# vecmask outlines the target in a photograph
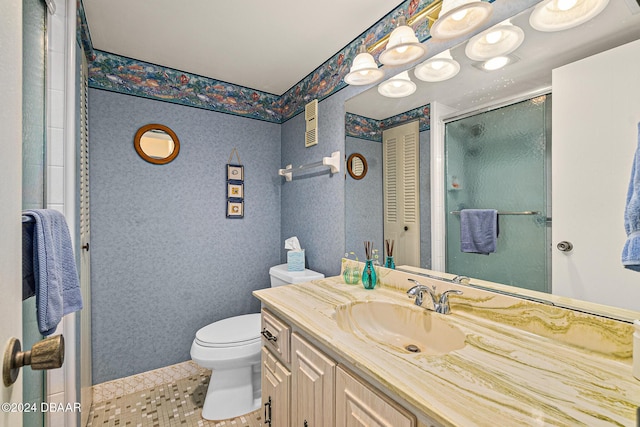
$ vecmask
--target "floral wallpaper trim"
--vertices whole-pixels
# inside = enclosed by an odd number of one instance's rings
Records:
[[[322,100],[346,86],[343,80],[363,39],[368,45],[372,45],[395,29],[398,17],[404,14],[408,19],[435,0],[406,0],[281,96],[271,94],[229,83],[100,51],[93,49],[82,2],[78,0],[78,31],[88,59],[93,62],[90,67],[89,83],[91,87],[175,103],[279,123],[283,123],[303,111],[306,104],[314,99]],[[413,27],[419,40],[423,42],[430,37],[427,20],[423,19],[417,22]],[[382,51],[381,47],[371,53],[377,58]]]
[[[381,132],[392,127],[417,119],[419,120],[419,131],[422,132],[430,129],[430,104],[427,104],[389,118],[381,120],[380,126]]]
[[[77,22],[76,37],[77,42],[82,46],[88,63],[89,63],[93,60],[95,56],[92,43],[91,38],[82,0],[77,0],[77,14],[76,18]]]
[[[345,118],[345,136],[352,137],[378,142],[382,142],[382,131],[413,120],[419,120],[419,132],[430,130],[430,105],[427,104],[389,118],[381,120],[373,119],[347,112]]]
[[[382,134],[379,120],[373,119],[347,112],[345,116],[345,135],[348,137],[352,137],[378,142],[382,142]]]
[[[280,96],[267,93],[193,74],[101,51],[94,50],[94,59],[89,65],[89,87],[101,89],[215,111],[237,115],[270,122],[280,123],[282,116],[279,107]]]
[[[320,101],[346,86],[343,79],[349,71],[352,59],[357,55],[357,50],[363,39],[369,47],[389,33],[396,27],[398,16],[404,15],[409,18],[433,2],[435,0],[407,0],[400,5],[359,36],[310,74],[282,95],[282,105],[283,121],[288,120],[304,110],[305,104],[316,98]],[[425,19],[420,21],[413,27],[419,40],[423,42],[430,37],[428,26],[428,21]],[[381,45],[376,51],[371,52],[376,59],[383,50]]]

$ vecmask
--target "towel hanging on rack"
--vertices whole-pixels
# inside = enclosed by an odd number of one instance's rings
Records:
[[[53,333],[63,316],[72,312],[82,309],[82,301],[76,265],[69,232],[65,218],[60,212],[50,209],[25,210],[24,215],[34,223],[32,228],[23,229],[23,233],[27,233],[23,240],[31,238],[30,253],[23,253],[23,261],[31,262],[36,300],[37,320],[40,332],[44,335],[49,335]]]
[[[496,251],[498,232],[498,211],[494,209],[464,209],[460,211],[461,247],[461,252],[470,253],[475,253],[488,255]]]
[[[636,271],[640,271],[640,169],[640,123],[638,123],[638,145],[633,160],[630,181],[627,194],[626,205],[624,216],[624,224],[627,237],[622,253],[622,263],[625,268]]]

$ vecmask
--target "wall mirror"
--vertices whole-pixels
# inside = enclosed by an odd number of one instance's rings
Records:
[[[352,153],[347,160],[347,170],[352,179],[359,180],[363,179],[366,175],[368,170],[368,166],[367,162],[365,158],[362,154],[358,153]]]
[[[375,86],[346,101],[345,112],[380,121],[426,105],[430,105],[431,129],[420,129],[420,223],[426,230],[421,235],[421,267],[453,275],[460,274],[483,280],[491,280],[468,273],[464,266],[451,269],[446,262],[446,249],[438,253],[433,250],[436,230],[430,227],[437,214],[433,210],[438,198],[445,199],[448,194],[459,198],[472,183],[464,179],[464,172],[447,171],[445,166],[441,167],[438,180],[432,174],[438,163],[432,150],[437,141],[433,140],[439,131],[444,142],[446,120],[458,121],[457,133],[466,135],[463,143],[471,145],[481,137],[495,137],[494,129],[487,122],[480,126],[474,122],[461,119],[525,100],[533,100],[536,117],[544,121],[553,119],[553,129],[570,115],[558,116],[553,99],[552,70],[577,62],[585,58],[637,41],[640,37],[640,7],[626,1],[610,1],[601,14],[583,24],[563,31],[545,32],[535,30],[528,21],[535,6],[510,18],[510,23],[521,28],[525,35],[523,43],[512,53],[517,59],[504,68],[491,72],[478,69],[478,62],[469,59],[465,52],[467,41],[449,48],[451,55],[460,65],[460,72],[452,79],[435,83],[419,81],[409,69],[411,80],[417,84],[417,91],[407,98],[391,99],[379,95]],[[547,245],[554,257],[557,253],[572,263],[583,247],[599,245],[592,232],[581,245],[575,243],[573,253],[563,255],[556,247],[559,240],[550,236],[563,231],[550,197],[547,206],[534,209],[528,206],[520,211],[540,211],[540,215],[505,216],[505,220],[524,221],[547,233]],[[359,250],[363,240],[383,240],[383,231],[376,228],[382,225],[383,206],[373,209],[370,199],[360,201],[369,204],[367,217],[359,216],[361,222],[373,221],[362,226],[363,235],[356,235],[358,229],[346,223],[346,250]],[[638,301],[630,284],[613,292],[612,299],[567,295],[578,300],[588,300],[589,311],[598,313],[597,305],[614,306],[638,314]],[[370,175],[377,173],[371,162],[382,165],[382,143],[347,136],[345,152],[367,152]],[[503,288],[517,295],[539,295],[520,285],[524,271],[509,271],[509,263],[503,263],[508,279],[495,282],[510,285]],[[345,191],[346,221],[361,209],[355,192],[363,192],[363,182],[358,189],[347,185]],[[637,283],[640,277],[620,267],[621,245],[613,254],[603,254],[598,262],[609,262]],[[586,169],[593,168],[593,163],[587,166],[581,153],[589,151],[603,153],[603,139],[599,145],[585,146],[573,155],[571,162]],[[616,187],[627,187],[630,164],[605,164],[607,156],[601,156],[602,167],[609,170],[625,169],[626,183]],[[438,213],[447,221],[459,221],[459,216],[452,214],[457,208],[442,205]],[[567,267],[569,275],[589,281],[575,264]],[[549,269],[550,291],[555,295],[558,283],[552,277],[559,269],[554,267]],[[636,57],[610,67],[637,67],[639,61]],[[548,153],[554,171],[563,169],[564,163]],[[629,121],[634,127],[640,119],[640,111],[629,112]],[[601,128],[599,124],[586,121],[582,125],[594,133]],[[566,202],[573,203],[579,192],[577,183],[573,195],[566,196]],[[439,53],[438,42],[433,42],[429,56]],[[596,210],[590,209],[582,216],[596,218]],[[379,192],[385,185],[381,176],[376,184]],[[541,178],[557,181],[557,176],[549,173]],[[550,143],[554,148],[561,145],[563,141],[555,140]],[[435,108],[440,110],[439,121],[434,120]],[[631,140],[629,157],[636,145]],[[603,290],[614,284],[610,278]],[[603,105],[593,104],[595,109],[607,108]],[[625,233],[616,224],[616,233]],[[591,193],[592,200],[597,200],[599,195]],[[506,205],[497,208],[510,211]],[[599,230],[608,228],[600,223]],[[472,206],[470,201],[467,207],[490,207]],[[602,287],[602,283],[590,285]],[[617,207],[620,217],[623,212]]]
[[[134,147],[137,153],[146,161],[153,164],[166,164],[174,160],[179,153],[180,147],[180,142],[175,132],[165,125],[157,124],[148,124],[140,128],[136,133],[134,139]]]

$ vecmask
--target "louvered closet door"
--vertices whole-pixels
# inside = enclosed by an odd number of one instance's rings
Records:
[[[420,266],[420,232],[419,203],[419,130],[418,121],[415,121],[383,131],[384,232],[385,239],[395,240],[394,255],[396,265],[403,265]],[[377,246],[381,248],[385,245],[383,241]]]

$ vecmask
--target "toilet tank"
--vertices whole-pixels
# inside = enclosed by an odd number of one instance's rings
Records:
[[[270,268],[269,272],[271,279],[271,287],[275,287],[290,284],[305,282],[320,279],[325,277],[323,274],[307,269],[298,272],[288,271],[287,263],[275,266]]]

